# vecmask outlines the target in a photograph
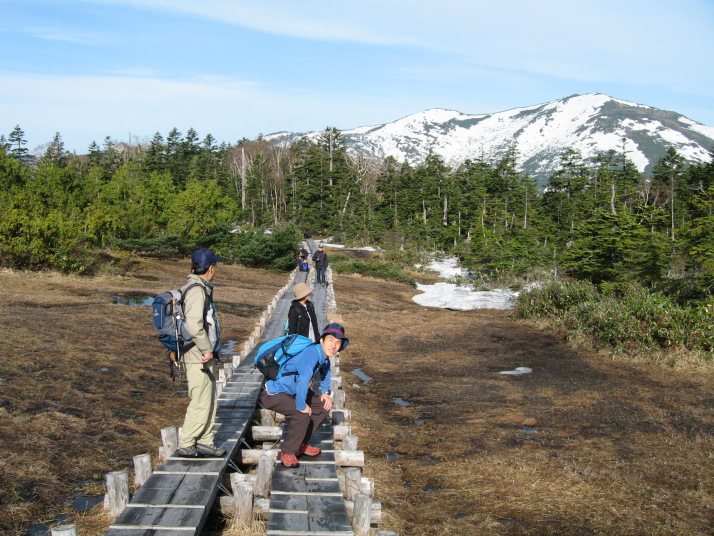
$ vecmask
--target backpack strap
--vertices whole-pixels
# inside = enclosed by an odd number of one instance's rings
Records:
[[[197,287],[201,287],[204,293],[204,308],[202,317],[205,330],[206,326],[206,316],[208,312],[210,305],[212,301],[212,297],[209,295],[204,286],[199,283],[191,283],[181,294],[180,301],[183,307],[185,301],[185,297],[192,288]]]

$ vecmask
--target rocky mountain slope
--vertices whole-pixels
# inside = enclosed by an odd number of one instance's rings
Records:
[[[670,146],[674,146],[688,162],[695,163],[711,160],[714,147],[714,128],[698,123],[679,114],[598,94],[575,95],[547,103],[490,114],[470,115],[451,110],[431,109],[385,124],[342,131],[348,150],[379,158],[391,157],[418,165],[431,150],[443,157],[448,165],[457,165],[467,159],[499,160],[512,144],[517,146],[519,169],[542,181],[558,167],[559,155],[567,148],[577,149],[586,160],[611,149],[621,151],[623,147],[639,170],[648,174]],[[271,143],[287,145],[304,135],[316,140],[321,132],[299,133],[281,132],[264,137]]]

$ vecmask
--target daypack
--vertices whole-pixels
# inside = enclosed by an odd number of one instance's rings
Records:
[[[160,342],[178,358],[180,354],[190,349],[195,345],[185,328],[185,318],[183,308],[183,299],[186,293],[195,286],[202,286],[198,283],[193,283],[187,287],[183,294],[178,290],[169,290],[155,297],[152,303],[152,320]],[[204,314],[204,320],[211,301],[207,296]]]
[[[254,364],[260,371],[267,380],[274,380],[284,376],[297,375],[296,372],[282,374],[280,370],[285,364],[289,360],[294,357],[307,348],[315,343],[310,338],[295,334],[279,337],[266,342],[260,346],[254,358]]]
[[[300,265],[300,271],[305,272],[309,271],[309,266],[308,262],[301,262]]]

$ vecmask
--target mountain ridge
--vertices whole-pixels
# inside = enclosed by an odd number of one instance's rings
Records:
[[[390,156],[413,165],[419,165],[431,151],[441,156],[449,166],[456,166],[468,159],[498,161],[514,144],[517,149],[517,164],[519,171],[528,173],[539,181],[544,181],[558,166],[562,152],[569,148],[578,150],[586,161],[612,149],[619,151],[624,149],[639,171],[648,174],[670,146],[674,146],[688,163],[711,162],[714,149],[714,128],[694,121],[678,113],[620,99],[599,93],[573,95],[545,103],[510,109],[501,112],[480,114],[467,114],[454,110],[434,108],[415,113],[385,124],[365,126],[341,131],[348,151],[380,159]],[[271,144],[288,145],[303,137],[316,141],[322,131],[302,133],[278,132],[263,137]]]

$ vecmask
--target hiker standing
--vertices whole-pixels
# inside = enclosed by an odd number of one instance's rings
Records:
[[[183,300],[184,304],[185,328],[195,345],[183,353],[188,384],[188,393],[190,400],[186,413],[179,440],[179,448],[176,452],[177,456],[187,457],[210,456],[223,456],[226,450],[215,445],[213,429],[216,415],[216,388],[215,367],[220,346],[220,330],[213,297],[213,287],[211,283],[216,275],[216,262],[224,260],[206,247],[193,252],[191,274],[187,276],[187,283],[181,290],[182,294],[191,285],[195,285],[185,293]]]
[[[278,379],[266,381],[260,400],[263,407],[290,417],[287,433],[281,446],[280,459],[285,467],[295,467],[299,465],[298,455],[316,456],[322,452],[319,448],[307,445],[314,431],[318,429],[332,407],[332,401],[329,390],[331,377],[329,359],[348,346],[349,340],[345,335],[344,327],[336,322],[326,326],[322,333],[319,344],[313,344],[285,363],[281,369],[281,375]],[[312,390],[313,377],[320,384]]]
[[[318,245],[318,250],[313,256],[313,260],[315,261],[316,273],[316,284],[326,285],[325,275],[325,271],[328,265],[328,258],[327,253],[324,252],[323,244]]]
[[[294,285],[294,298],[291,304],[288,314],[288,329],[287,334],[292,334],[296,333],[309,338],[317,343],[319,340],[319,333],[316,312],[310,298],[314,289],[306,284],[301,282]]]

